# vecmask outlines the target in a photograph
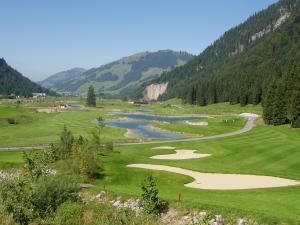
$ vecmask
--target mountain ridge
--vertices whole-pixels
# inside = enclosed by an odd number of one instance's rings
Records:
[[[65,81],[55,82],[55,86],[51,87],[54,91],[68,91],[79,94],[85,94],[88,88],[88,86],[93,85],[97,93],[105,93],[124,94],[132,91],[137,86],[144,82],[157,77],[163,72],[184,64],[195,56],[188,53],[180,51],[179,52],[170,50],[158,50],[160,51],[152,52],[146,51],[137,53],[103,65],[98,67],[89,69],[78,75]],[[54,77],[52,76],[41,82],[44,86],[46,81]]]
[[[55,93],[48,90],[48,89],[44,88],[32,81],[28,78],[24,76],[19,72],[7,64],[7,63],[4,58],[0,58],[0,95],[5,95],[7,96],[12,94],[17,95],[28,97],[32,95],[32,93],[37,92],[44,92],[48,94],[54,95]]]

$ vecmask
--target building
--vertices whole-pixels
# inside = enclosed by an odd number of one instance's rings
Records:
[[[32,93],[33,98],[37,98],[46,97],[46,93]]]

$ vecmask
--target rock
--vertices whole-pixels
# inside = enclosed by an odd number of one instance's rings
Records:
[[[80,186],[79,187],[82,189],[86,189],[95,187],[95,185],[82,183],[78,185]]]
[[[244,225],[245,224],[245,220],[241,218],[239,218],[238,220],[237,218],[237,223],[235,224],[240,225]]]
[[[105,196],[106,192],[104,191],[102,191],[96,195],[95,198],[101,202],[105,199]]]
[[[215,224],[215,219],[211,219],[209,222],[210,225],[215,225],[214,222]]]
[[[203,211],[199,213],[199,214],[203,221],[204,220],[206,219],[208,215],[207,216],[207,212]]]
[[[115,200],[117,201],[114,201],[112,205],[117,208],[121,208],[121,204],[122,204],[119,200]]]
[[[157,100],[160,95],[164,94],[167,89],[168,85],[168,83],[163,83],[161,84],[152,84],[146,87],[143,94],[143,98],[148,101],[155,100]]]
[[[215,215],[215,219],[218,224],[222,224],[223,223],[223,219],[222,215]]]

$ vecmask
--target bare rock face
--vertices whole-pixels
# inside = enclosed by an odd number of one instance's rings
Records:
[[[165,93],[167,89],[168,85],[168,83],[164,83],[160,84],[152,84],[146,87],[146,89],[144,91],[143,96],[145,100],[150,101],[157,100],[159,96]]]

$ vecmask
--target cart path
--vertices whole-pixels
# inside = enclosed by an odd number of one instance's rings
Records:
[[[121,146],[140,145],[159,144],[172,143],[185,142],[189,142],[205,140],[221,138],[229,137],[239,135],[249,131],[254,127],[254,119],[249,117],[245,125],[242,129],[235,131],[227,133],[221,134],[202,137],[187,138],[171,140],[152,141],[146,142],[142,142],[122,143],[114,143],[114,146]],[[48,143],[43,145],[29,146],[14,146],[0,147],[0,151],[12,151],[25,150],[40,149],[44,149],[49,147]]]

